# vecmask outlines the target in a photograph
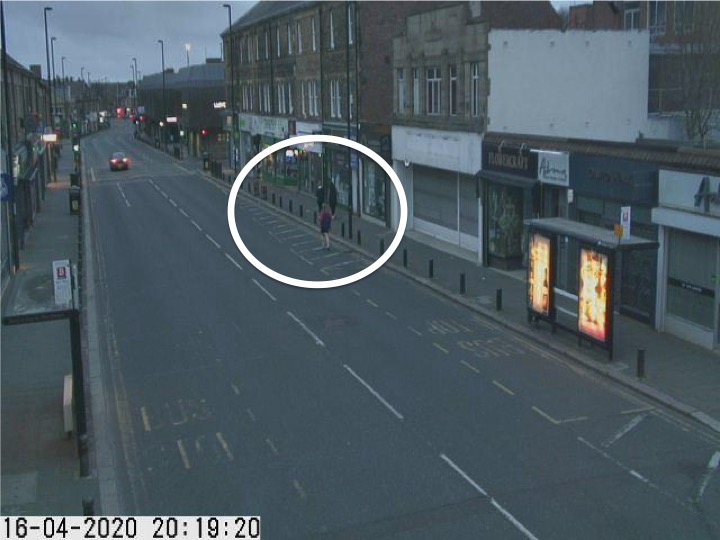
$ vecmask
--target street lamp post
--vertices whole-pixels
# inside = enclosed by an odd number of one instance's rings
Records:
[[[50,66],[49,40],[48,36],[47,19],[47,13],[53,9],[52,7],[43,7],[44,21],[45,34],[46,48],[46,61],[47,67],[48,89],[49,94],[48,113],[48,118],[51,127],[54,127],[53,122],[52,99],[51,77]]]
[[[138,78],[137,63],[137,59],[133,56],[134,72],[134,77],[133,100],[133,108],[136,115],[137,113],[137,87],[139,76]]]
[[[56,115],[57,103],[57,90],[56,77],[54,55],[54,42],[58,39],[54,36],[50,39],[51,51],[51,60],[52,78],[53,100],[52,104],[53,108],[53,119]]]
[[[235,104],[235,86],[234,63],[233,53],[234,45],[232,26],[232,8],[230,4],[224,4],[222,6],[228,10],[228,26],[230,49],[230,53],[229,58],[231,70],[231,101],[230,105],[231,121],[231,157],[233,164],[233,169],[236,176],[238,172],[237,168],[236,149],[236,137]]]
[[[160,124],[161,129],[160,133],[164,148],[167,152],[167,149],[164,130],[162,128],[166,120],[166,113],[165,90],[165,76],[164,53],[164,44],[163,40],[159,39],[158,42],[161,46],[161,58],[162,80],[162,120]]]
[[[186,43],[185,46],[187,63],[187,67],[191,66],[190,65],[189,57],[189,53],[191,48],[191,45],[188,43]]]
[[[69,120],[68,116],[69,116],[67,109],[67,86],[65,78],[65,63],[66,57],[62,56],[61,61],[62,80],[63,96],[63,107],[65,114],[66,124],[66,129],[70,130],[69,129]]]

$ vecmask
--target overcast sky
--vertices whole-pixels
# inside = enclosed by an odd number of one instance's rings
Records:
[[[156,41],[161,38],[164,43],[165,67],[178,69],[187,65],[186,44],[190,44],[190,64],[204,63],[206,57],[220,58],[222,54],[222,41],[219,34],[228,27],[228,13],[223,3],[231,3],[233,22],[253,5],[254,1],[203,0],[187,1],[63,1],[47,0],[43,2],[32,1],[4,0],[7,53],[22,65],[41,64],[44,78],[46,73],[46,57],[43,7],[53,7],[47,15],[49,37],[54,36],[55,75],[62,76],[62,57],[65,57],[65,75],[79,78],[83,67],[86,80],[88,71],[92,81],[107,79],[112,82],[125,82],[133,79],[132,58],[137,58],[137,68],[142,76],[161,72],[161,45]]]

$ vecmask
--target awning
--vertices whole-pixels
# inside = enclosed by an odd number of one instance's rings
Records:
[[[618,240],[613,231],[604,228],[562,218],[538,218],[525,220],[525,224],[534,229],[571,237],[607,249],[619,251],[627,251],[641,249],[654,249],[658,247],[658,242],[631,235],[628,239]]]
[[[538,183],[538,179],[494,171],[481,170],[476,173],[475,176],[481,178],[506,185],[525,188],[532,188]]]

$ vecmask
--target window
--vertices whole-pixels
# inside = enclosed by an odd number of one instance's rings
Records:
[[[248,88],[245,84],[242,87],[242,107],[243,111],[247,111],[248,109]]]
[[[256,33],[255,38],[255,47],[256,57],[256,61],[259,61],[260,56],[259,53],[259,37]]]
[[[333,14],[331,10],[330,15],[330,48],[331,50],[335,48],[334,33],[334,23]]]
[[[457,70],[457,66],[452,64],[449,68],[449,115],[457,115],[457,91],[458,87]]]
[[[243,40],[239,40],[239,63],[243,64],[244,49],[243,45]]]
[[[440,114],[440,91],[441,77],[440,68],[434,67],[426,69],[426,86],[427,114],[432,115],[436,115]]]
[[[624,9],[624,30],[636,30],[640,28],[640,4],[636,1],[631,2],[625,2]]]
[[[342,118],[342,108],[341,91],[341,84],[339,80],[330,80],[330,103],[331,107],[330,114],[331,118]]]
[[[471,113],[474,118],[480,116],[480,63],[471,63]]]
[[[298,54],[302,54],[303,52],[302,32],[301,27],[301,22],[297,20],[296,25],[297,46],[297,50]]]
[[[310,83],[310,88],[312,93],[311,96],[311,114],[315,116],[319,116],[319,103],[318,84],[317,80]]]
[[[278,59],[280,56],[281,50],[280,31],[279,25],[276,29],[276,52]]]
[[[288,51],[288,55],[292,55],[292,41],[291,26],[289,22],[287,25],[287,37]]]
[[[312,21],[312,50],[314,53],[317,49],[316,32],[316,17],[313,17],[311,23]]]
[[[354,43],[354,13],[352,5],[348,3],[347,10],[347,23],[348,27],[347,29],[348,35],[348,44],[351,45]]]
[[[250,85],[249,88],[249,109],[250,111],[254,111],[254,86]]]
[[[292,83],[288,81],[287,88],[288,109],[288,113],[292,115],[294,113],[294,109],[292,91]]]
[[[694,4],[691,2],[684,2],[686,1],[679,2],[675,1],[675,18],[674,25],[676,34],[685,34],[692,33],[694,28]]]
[[[264,84],[264,112],[270,112],[271,110],[271,89],[270,84],[266,84],[265,86]]]
[[[264,35],[265,37],[265,59],[269,59],[269,51],[270,53],[269,44],[269,33],[266,31]]]
[[[412,69],[413,77],[413,114],[418,115],[421,113],[420,94],[420,90],[419,69]]]
[[[405,94],[406,90],[405,83],[405,70],[401,68],[397,70],[397,105],[396,114],[405,114]]]
[[[649,3],[649,29],[651,35],[661,35],[665,33],[666,25],[666,1],[655,0]]]
[[[277,85],[277,112],[280,114],[285,114],[286,110],[285,91],[285,85],[281,83]]]
[[[306,118],[306,112],[305,91],[305,82],[301,80],[300,84],[301,92],[301,108],[302,116]]]
[[[349,89],[349,117],[351,120],[355,117],[353,116],[355,104],[354,99],[354,94],[352,84]]]

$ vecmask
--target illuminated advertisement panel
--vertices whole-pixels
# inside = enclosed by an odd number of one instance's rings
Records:
[[[537,233],[533,233],[530,238],[529,247],[528,276],[528,303],[531,310],[544,316],[548,316],[550,311],[551,281],[550,266],[551,254],[550,250],[551,242],[549,238]]]
[[[590,249],[582,248],[580,252],[579,286],[578,301],[578,328],[580,332],[598,341],[606,342],[608,338],[608,327],[610,322],[609,313],[609,298],[611,283],[609,277],[609,260],[608,255]]]

